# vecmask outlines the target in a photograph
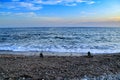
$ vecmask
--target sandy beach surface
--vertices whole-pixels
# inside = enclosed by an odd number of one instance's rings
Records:
[[[120,54],[118,53],[116,54],[105,54],[93,55],[93,57],[89,58],[86,56],[44,56],[44,58],[39,58],[41,57],[33,55],[31,56],[20,55],[6,54],[0,54],[0,80],[109,80],[111,73],[112,75],[111,80],[120,80],[120,78],[118,74],[120,74]],[[105,77],[101,75],[108,75],[106,79],[105,78]],[[118,75],[117,76],[117,77],[114,76]]]

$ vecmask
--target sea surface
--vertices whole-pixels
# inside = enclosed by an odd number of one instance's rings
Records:
[[[41,27],[39,28],[0,28],[0,50],[2,51],[6,50],[7,51],[35,51],[52,52],[63,52],[81,53],[85,53],[89,51],[93,53],[116,53],[120,52],[120,28],[111,28],[101,27],[103,28],[95,27],[58,27]]]

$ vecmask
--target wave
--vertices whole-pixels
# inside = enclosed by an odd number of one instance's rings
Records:
[[[115,53],[120,52],[120,49],[118,49],[113,46],[96,46],[86,45],[88,44],[79,46],[74,46],[62,45],[64,46],[58,45],[53,45],[55,46],[51,45],[47,44],[49,45],[38,45],[40,46],[36,45],[24,44],[25,45],[21,44],[23,45],[4,45],[0,46],[0,50],[16,51],[36,51],[51,52],[58,52],[65,53],[63,52],[72,53],[70,52],[75,53],[87,53],[89,51],[93,53],[98,53],[96,54],[101,53]]]
[[[14,28],[10,29],[0,29],[0,50],[4,50],[21,51],[40,51],[57,52],[70,52],[81,53],[85,53],[89,51],[93,52],[94,53],[111,53],[120,52],[120,35],[119,37],[120,32],[120,28],[84,28],[39,28],[35,29],[33,28],[29,29],[25,28],[19,29]]]

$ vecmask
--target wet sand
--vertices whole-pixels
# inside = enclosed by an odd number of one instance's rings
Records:
[[[86,76],[91,77],[95,77],[100,76],[104,74],[115,74],[120,73],[120,54],[118,53],[116,54],[107,54],[93,55],[93,57],[89,58],[86,56],[44,56],[44,58],[40,58],[39,56],[30,56],[20,55],[4,54],[0,54],[0,80],[68,80],[72,79],[75,80],[80,79]]]

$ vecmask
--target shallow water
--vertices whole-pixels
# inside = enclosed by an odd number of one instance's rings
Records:
[[[4,50],[19,51],[33,51],[58,52],[63,52],[81,53],[85,53],[89,51],[90,51],[93,53],[113,53],[120,52],[120,28],[99,28],[95,27],[77,28],[79,27],[73,28],[74,27],[68,28],[64,27],[59,28],[51,27],[43,27],[39,28],[0,28],[0,50]]]

